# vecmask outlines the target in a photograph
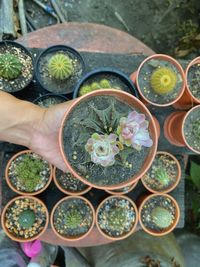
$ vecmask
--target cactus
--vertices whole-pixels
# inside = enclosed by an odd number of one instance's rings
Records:
[[[25,191],[29,192],[33,192],[38,184],[40,184],[41,178],[41,171],[45,170],[46,166],[46,163],[42,160],[39,158],[33,158],[32,154],[28,154],[22,157],[24,158],[16,165],[16,173],[17,179],[20,185],[25,188]]]
[[[125,208],[120,207],[116,207],[112,209],[111,209],[108,215],[107,221],[108,225],[108,227],[110,230],[117,231],[121,232],[127,224],[127,223],[129,220],[127,213],[124,209]]]
[[[155,179],[159,181],[161,185],[166,186],[170,183],[170,178],[166,170],[164,169],[158,168],[157,170],[156,168],[155,175]]]
[[[159,67],[161,68],[157,68],[153,73],[150,79],[150,83],[153,90],[158,94],[160,94],[160,95],[169,93],[174,90],[175,87],[177,82],[177,76],[175,72],[169,68],[165,67]]]
[[[102,88],[106,88],[104,89],[108,88],[111,88],[111,86],[110,82],[106,79],[102,79],[99,84],[100,84],[101,89]]]
[[[100,85],[98,84],[100,83],[94,82],[93,82],[90,87],[91,87],[91,91],[101,89]]]
[[[88,85],[83,86],[81,87],[79,92],[79,96],[82,96],[92,91],[90,86]]]
[[[165,208],[161,207],[155,207],[153,210],[151,216],[152,214],[152,220],[155,224],[158,227],[162,229],[169,228],[173,221],[173,216],[171,212]]]
[[[48,68],[50,75],[54,78],[59,80],[63,80],[69,78],[72,74],[74,70],[73,67],[72,61],[67,55],[61,54],[54,54],[56,55],[52,56],[48,63]]]
[[[196,139],[200,139],[200,118],[199,118],[193,122],[192,127],[192,132],[194,136]]]
[[[9,80],[17,78],[21,74],[23,65],[22,64],[18,58],[17,56],[7,53],[5,54],[1,54],[0,57],[0,77],[2,77]]]
[[[30,229],[33,225],[35,221],[35,214],[33,210],[28,209],[23,211],[19,214],[18,222],[20,227],[24,229]]]
[[[65,215],[65,223],[67,227],[71,229],[75,229],[81,226],[82,222],[83,222],[83,218],[81,212],[79,210],[75,209],[68,211]]]

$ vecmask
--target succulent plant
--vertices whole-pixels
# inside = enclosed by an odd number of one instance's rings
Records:
[[[83,221],[83,218],[81,213],[80,211],[76,209],[72,209],[72,210],[66,212],[65,217],[65,223],[67,227],[71,229],[75,229],[79,227],[79,225],[80,227]]]
[[[194,122],[193,120],[192,127],[192,132],[194,136],[196,139],[200,139],[200,118],[196,119]]]
[[[167,67],[159,67],[161,68],[157,68],[153,73],[150,79],[150,83],[153,90],[158,94],[160,94],[160,95],[169,93],[174,90],[177,82],[177,76],[175,72],[169,68]]]
[[[38,184],[41,182],[41,171],[45,170],[46,166],[45,162],[39,158],[35,158],[31,155],[33,154],[28,154],[24,156],[23,157],[23,158],[20,162],[16,164],[16,173],[17,179],[20,185],[24,187],[26,192],[33,192]]]
[[[26,229],[30,229],[33,225],[35,221],[35,214],[33,210],[28,209],[23,211],[19,214],[18,222],[21,228]]]
[[[91,91],[92,91],[96,90],[101,89],[100,84],[98,82],[94,82],[89,86],[91,87]]]
[[[69,57],[69,56],[62,54],[54,54],[50,59],[48,63],[48,68],[50,75],[54,78],[59,80],[63,80],[68,78],[72,75],[74,70],[72,61]]]
[[[83,86],[81,87],[79,92],[79,96],[82,96],[92,91],[90,86],[88,85]]]
[[[100,88],[106,88],[104,89],[108,88],[111,88],[111,86],[110,82],[106,79],[102,79],[99,84],[100,84]]]
[[[169,228],[173,221],[173,216],[171,212],[165,208],[161,207],[157,206],[159,207],[155,207],[152,212],[151,217],[152,215],[152,220],[155,224],[158,227],[162,229]]]
[[[21,74],[23,65],[22,64],[17,56],[7,53],[5,54],[1,54],[0,57],[0,77],[2,77],[9,80],[17,78]]]
[[[127,146],[131,146],[137,150],[141,150],[142,145],[143,146],[147,147],[151,147],[153,143],[151,137],[150,139],[148,128],[149,122],[145,119],[145,115],[139,113],[135,111],[133,111],[127,116],[129,117],[124,117],[120,118],[119,125],[117,129],[117,133],[119,136],[119,141]]]
[[[155,179],[158,180],[161,185],[166,186],[170,183],[170,178],[166,170],[166,169],[157,168],[155,171]]]
[[[112,208],[108,214],[107,219],[108,228],[111,230],[116,231],[123,231],[124,228],[129,220],[128,219],[127,212],[123,209],[125,208],[119,207],[114,207],[116,208]]]

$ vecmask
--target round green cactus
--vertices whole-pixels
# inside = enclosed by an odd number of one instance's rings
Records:
[[[200,118],[199,118],[193,122],[192,127],[192,132],[194,136],[196,139],[200,139]]]
[[[79,95],[82,96],[92,91],[91,87],[88,85],[84,85],[86,86],[83,86],[80,88]]]
[[[100,87],[106,89],[107,88],[111,88],[111,86],[110,82],[106,79],[102,79],[99,84],[100,84]]]
[[[155,179],[159,181],[161,185],[166,186],[170,183],[170,178],[166,170],[164,169],[158,168],[155,172]]]
[[[2,77],[9,80],[14,79],[20,76],[20,73],[21,75],[23,65],[22,64],[18,58],[17,56],[7,53],[5,54],[1,54],[0,57],[0,77]]]
[[[30,229],[33,225],[35,221],[35,214],[33,210],[28,209],[23,211],[19,214],[18,222],[21,228],[26,229]]]
[[[67,227],[71,229],[75,229],[79,227],[82,223],[83,222],[83,218],[80,211],[76,209],[72,209],[74,210],[68,211],[65,215],[65,223]]]
[[[155,207],[153,210],[151,216],[152,214],[152,219],[156,226],[162,229],[169,228],[173,221],[173,216],[171,212],[165,208],[161,207]]]
[[[150,79],[150,83],[153,90],[158,94],[165,94],[169,93],[174,90],[177,82],[177,76],[175,72],[169,68],[165,67],[159,67],[161,68],[157,68],[153,73]]]
[[[107,219],[109,229],[110,229],[114,231],[119,231],[123,230],[125,226],[127,223],[128,219],[127,214],[124,210],[124,209],[120,207],[117,207],[110,210],[109,215]]]
[[[91,91],[101,89],[100,85],[98,84],[100,83],[94,82],[93,82],[90,87],[91,87]]]
[[[63,80],[68,78],[72,75],[74,70],[72,61],[67,55],[61,54],[54,54],[56,55],[52,56],[48,63],[48,68],[50,75],[54,78],[59,80]]]

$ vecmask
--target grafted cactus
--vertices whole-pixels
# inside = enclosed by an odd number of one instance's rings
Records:
[[[23,65],[22,64],[17,56],[7,53],[5,54],[1,54],[0,57],[0,77],[2,77],[9,80],[14,79],[20,76],[20,73],[21,75]]]

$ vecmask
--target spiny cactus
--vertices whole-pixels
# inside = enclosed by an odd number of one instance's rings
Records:
[[[153,73],[150,79],[150,83],[153,90],[158,94],[165,94],[169,93],[174,90],[175,87],[177,82],[177,76],[175,72],[169,68],[165,67],[159,67],[161,68],[157,68]]]
[[[193,122],[192,127],[192,132],[194,136],[196,139],[200,139],[200,118],[199,118]]]
[[[111,84],[110,83],[107,79],[102,79],[100,82],[100,87],[106,89],[107,88],[111,88]]]
[[[155,175],[155,179],[159,181],[161,185],[166,186],[169,184],[170,180],[170,178],[166,170],[164,169],[158,168],[157,170],[156,168]]]
[[[7,53],[5,54],[1,54],[0,57],[0,76],[4,78],[10,80],[19,77],[20,73],[21,75],[23,65],[22,64],[18,58],[17,56]]]
[[[90,86],[88,85],[83,86],[81,87],[79,92],[79,96],[82,96],[92,91]]]
[[[90,92],[100,89],[108,89],[112,87],[111,83],[106,79],[103,79],[99,82],[93,82],[92,84],[83,86],[80,88],[79,95],[82,96]],[[115,89],[119,89],[121,88],[117,88]]]
[[[67,227],[71,229],[75,229],[81,226],[82,222],[83,222],[83,218],[81,212],[79,210],[75,209],[74,209],[70,211],[68,211],[65,215],[65,223]]]
[[[45,170],[46,166],[45,162],[39,158],[33,158],[33,156],[28,154],[24,156],[21,162],[16,165],[16,174],[18,182],[24,187],[27,192],[33,192],[38,184],[40,183],[41,179],[41,171]]]
[[[107,221],[109,229],[115,231],[122,231],[126,225],[128,221],[128,217],[126,211],[121,207],[118,207],[111,209],[108,215]]]
[[[72,61],[67,55],[61,54],[54,54],[56,55],[52,56],[48,63],[48,68],[50,75],[54,78],[59,80],[63,80],[68,78],[72,75],[74,70]]]
[[[35,214],[33,210],[28,209],[23,211],[19,214],[18,222],[21,228],[26,229],[30,229],[33,225],[35,221]]]
[[[165,208],[161,207],[155,207],[153,210],[151,216],[152,214],[152,220],[155,224],[158,227],[162,229],[169,228],[173,221],[173,216],[171,212]]]

